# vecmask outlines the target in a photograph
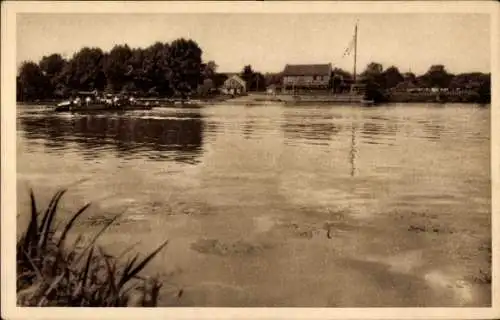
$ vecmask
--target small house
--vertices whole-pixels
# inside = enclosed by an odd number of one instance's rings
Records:
[[[307,90],[328,89],[330,85],[332,70],[332,65],[330,64],[290,65],[286,65],[283,72],[282,86],[284,91],[294,91],[303,89]]]
[[[237,75],[233,75],[226,79],[222,87],[222,92],[226,94],[237,95],[246,93],[246,81]]]

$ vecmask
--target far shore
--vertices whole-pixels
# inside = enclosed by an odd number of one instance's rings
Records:
[[[462,95],[446,93],[422,93],[396,92],[388,94],[385,100],[376,104],[391,104],[395,103],[399,104],[410,103],[445,103],[449,104],[453,103],[460,104],[477,104],[488,105],[492,102],[480,102],[477,97],[470,94],[462,94]],[[198,97],[192,97],[190,100],[203,104],[215,104],[220,103],[224,104],[249,105],[258,105],[262,103],[284,103],[293,95],[289,94],[260,92],[249,92],[246,94],[233,96],[227,95],[218,95]],[[34,105],[54,105],[66,99],[60,98],[58,99],[43,99],[32,101],[17,101],[17,104]],[[317,99],[321,101],[321,97],[325,97],[325,104],[329,102],[328,100],[332,95],[309,93],[294,95],[300,97],[308,97]],[[149,100],[153,102],[157,102],[161,104],[166,101],[179,100],[171,97],[141,97],[137,99]],[[330,104],[340,104],[334,102]]]

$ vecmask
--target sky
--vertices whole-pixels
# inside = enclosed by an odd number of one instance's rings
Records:
[[[490,72],[490,15],[482,14],[450,13],[383,14],[287,13],[179,13],[137,14],[119,13],[115,14],[47,13],[23,13],[17,15],[17,67],[25,60],[38,61],[42,56],[57,52],[68,58],[84,46],[98,47],[107,51],[117,44],[127,44],[132,47],[146,47],[157,41],[168,42],[181,37],[194,39],[203,50],[203,61],[214,60],[220,72],[238,72],[247,64],[252,65],[253,69],[262,72],[279,72],[288,64],[331,63],[352,72],[353,56],[341,57],[353,36],[355,24],[358,20],[358,44],[357,67],[359,73],[371,62],[379,62],[386,68],[394,64],[402,72],[411,71],[418,74],[424,73],[432,64],[444,64],[449,72],[455,73],[479,71]]]

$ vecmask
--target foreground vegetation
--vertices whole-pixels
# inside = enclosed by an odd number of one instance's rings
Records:
[[[23,306],[71,306],[94,307],[121,307],[125,306],[144,307],[154,307],[157,303],[161,284],[157,278],[144,278],[138,275],[150,261],[166,246],[167,242],[162,243],[159,247],[142,259],[137,255],[124,261],[129,249],[116,256],[111,256],[95,243],[101,235],[108,229],[119,216],[113,218],[89,241],[84,241],[80,234],[72,245],[67,245],[67,237],[79,217],[86,211],[90,204],[85,205],[73,215],[69,221],[64,224],[56,224],[56,217],[60,200],[66,191],[62,190],[56,193],[43,213],[38,208],[33,191],[31,191],[31,215],[29,223],[17,242],[17,304]]]

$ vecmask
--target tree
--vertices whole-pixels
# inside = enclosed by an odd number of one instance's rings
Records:
[[[104,54],[102,50],[98,48],[93,48],[85,47],[76,53],[75,53],[69,62],[62,71],[62,76],[65,86],[75,90],[80,90],[91,91],[95,89],[99,90],[103,90],[106,84],[106,78],[103,69],[103,62]]]
[[[250,90],[253,91],[265,91],[266,87],[266,81],[265,77],[262,73],[258,72],[255,72],[253,76],[250,85]]]
[[[196,42],[182,38],[173,41],[170,46],[170,55],[169,66],[171,73],[171,83],[175,92],[183,98],[196,91],[199,84],[202,78],[202,51]]]
[[[427,87],[448,88],[451,81],[454,76],[448,73],[443,65],[432,65],[426,73],[419,78],[419,79],[423,86]]]
[[[251,65],[245,65],[240,75],[243,80],[246,81],[248,87],[249,85],[249,88],[251,83],[254,75],[254,72]]]
[[[61,75],[67,63],[67,61],[59,54],[50,54],[52,55],[42,57],[38,64],[42,72],[47,78],[51,88],[47,88],[47,95],[53,96],[63,85],[61,85],[62,80]]]
[[[166,43],[156,42],[156,43],[146,48],[143,53],[142,68],[142,74],[140,84],[144,91],[156,92],[161,95],[169,96],[173,94],[173,89],[171,83],[171,69],[169,65],[170,55],[170,46]]]
[[[23,100],[22,93],[22,85],[19,74],[17,77],[16,75],[16,101],[21,101]]]
[[[479,102],[484,103],[490,103],[491,101],[491,75],[489,74],[482,74],[480,77],[480,85],[478,89],[479,98]]]
[[[19,88],[18,93],[22,101],[27,101],[44,98],[50,95],[50,82],[48,77],[44,75],[38,64],[31,61],[27,61],[22,64],[19,70],[19,77],[18,84]]]
[[[97,90],[101,91],[105,89],[115,92],[120,91],[149,93],[156,96],[170,96],[177,94],[185,97],[196,91],[200,85],[207,84],[206,79],[212,80],[213,85],[219,86],[227,78],[223,75],[216,73],[217,65],[213,60],[202,64],[202,50],[195,41],[186,39],[178,39],[170,43],[157,42],[146,48],[131,48],[127,45],[116,45],[107,53],[98,48],[85,47],[78,51],[67,61],[58,53],[43,57],[37,65],[27,61],[22,69],[17,80],[18,85],[17,96],[29,98],[40,98],[49,96],[55,93],[62,96],[68,95],[72,92]]]
[[[221,73],[216,73],[213,77],[213,84],[215,88],[217,88],[221,87],[228,78],[229,77],[225,74]]]
[[[342,89],[341,88],[343,80],[343,79],[340,75],[336,74],[331,77],[331,88],[332,88],[334,93],[337,93],[341,92]]]
[[[344,80],[351,80],[352,78],[352,74],[349,72],[343,69],[336,67],[332,70],[332,76],[338,76],[342,78]]]
[[[366,82],[374,83],[375,84],[382,89],[385,88],[385,78],[383,72],[383,67],[380,63],[372,62],[371,62],[361,74],[363,81]]]
[[[39,66],[42,72],[46,75],[50,77],[53,77],[61,73],[66,63],[65,59],[59,54],[55,53],[57,54],[52,54],[48,56],[43,56],[39,63]]]
[[[369,64],[368,64],[363,74],[368,75],[378,75],[382,74],[383,70],[383,66],[380,63],[372,62]]]
[[[122,89],[124,85],[132,79],[132,72],[133,68],[131,64],[132,56],[132,51],[127,44],[123,45],[117,45],[112,48],[109,53],[105,55],[103,62],[103,71],[106,77],[107,87],[110,91],[114,92],[118,91]]]
[[[353,79],[352,74],[345,70],[337,67],[332,70],[331,74],[331,78],[330,87],[333,91],[335,93],[343,92],[349,89]]]
[[[128,77],[127,82],[125,85],[125,90],[138,90],[144,92],[148,91],[148,80],[143,69],[144,51],[142,48],[131,49],[131,56],[128,62],[128,68],[126,74]]]
[[[476,90],[480,87],[482,83],[489,80],[489,75],[478,72],[474,72],[472,73],[465,73],[459,74],[455,76],[451,79],[449,84],[449,88],[454,89],[460,88],[461,89],[471,89]]]
[[[213,80],[206,78],[208,79],[203,80],[203,82],[198,88],[198,94],[202,96],[204,96],[209,95],[214,88],[214,84]]]
[[[366,98],[374,100],[376,102],[380,102],[385,100],[385,87],[386,89],[385,78],[383,72],[383,68],[381,64],[373,62],[368,64],[366,68],[362,73],[362,81],[365,85],[365,94]]]
[[[403,74],[403,77],[404,81],[409,82],[415,83],[417,78],[415,74],[411,72],[407,72]]]
[[[265,76],[261,73],[260,72],[256,72],[253,70],[251,65],[245,65],[240,75],[242,79],[246,82],[248,91],[260,91],[265,90],[266,86],[266,80]]]
[[[401,81],[402,83],[404,79],[403,77],[400,73],[397,67],[393,66],[391,66],[385,70],[383,75],[384,77],[385,88],[393,88],[397,86]]]
[[[202,71],[203,79],[213,79],[214,75],[215,76],[217,68],[218,68],[217,64],[213,61],[212,60],[205,63],[203,63],[202,66]]]
[[[282,73],[267,73],[264,75],[265,79],[266,86],[275,85],[280,85],[282,82],[283,77]]]

